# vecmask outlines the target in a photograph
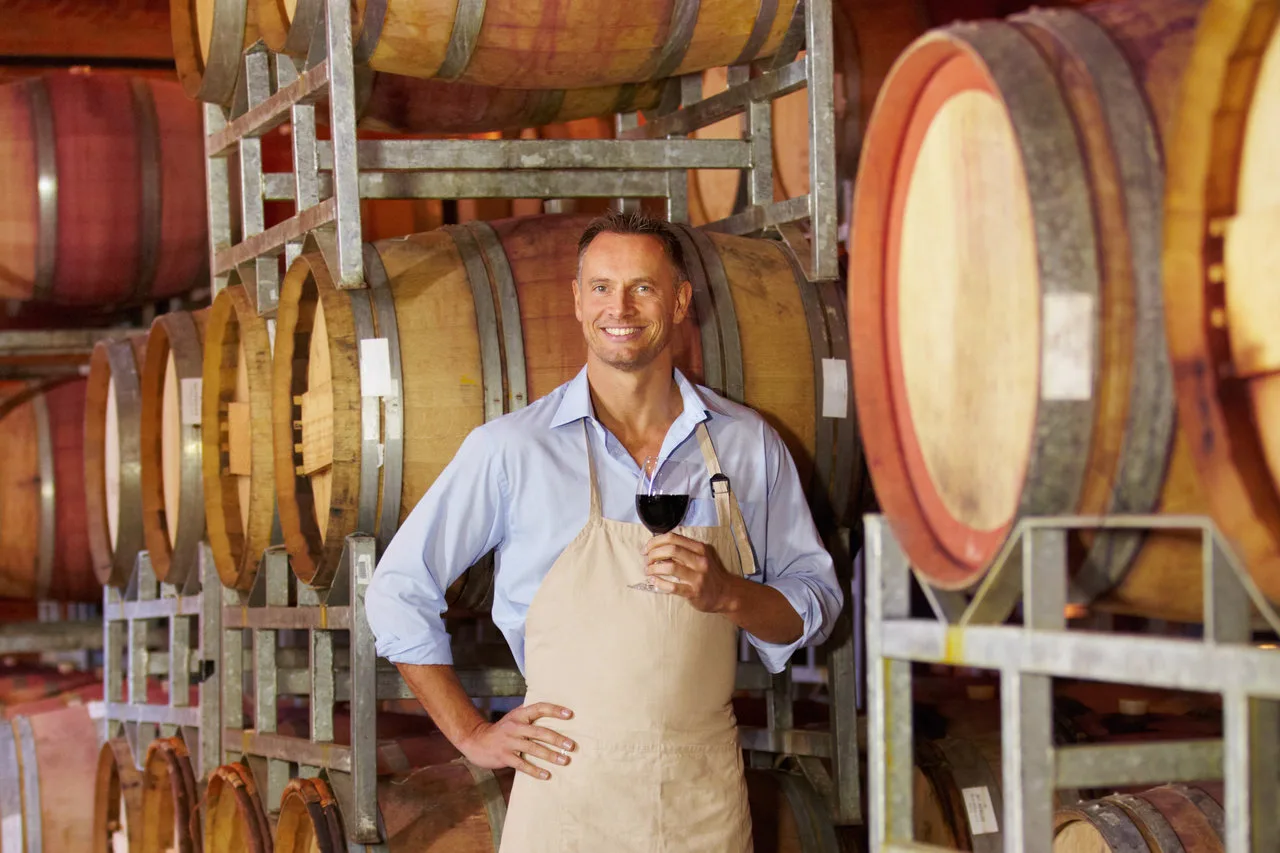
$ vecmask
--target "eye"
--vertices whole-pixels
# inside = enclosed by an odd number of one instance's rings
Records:
[[[597,284],[592,287],[592,291],[598,293],[602,293],[608,291],[608,286],[604,284]]]
[[[647,293],[652,291],[652,286],[645,284],[640,284],[635,287],[636,292],[643,292]]]

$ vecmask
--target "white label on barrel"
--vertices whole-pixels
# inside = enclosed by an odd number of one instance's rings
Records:
[[[383,397],[392,393],[392,388],[389,347],[387,338],[375,338],[360,341],[360,372],[362,397]]]
[[[374,570],[374,565],[373,560],[368,554],[361,554],[357,556],[355,568],[356,582],[359,585],[366,585],[371,581]]]
[[[181,379],[181,421],[183,426],[200,426],[202,419],[202,377]]]
[[[828,418],[846,418],[848,409],[848,369],[846,359],[823,358],[822,363],[823,381],[822,416]]]
[[[1043,296],[1043,335],[1041,369],[1041,399],[1048,401],[1077,401],[1090,399],[1092,395],[1093,377],[1093,340],[1095,299],[1092,295],[1080,293],[1053,293]]]
[[[0,824],[0,847],[5,851],[20,851],[24,850],[23,837],[23,819],[21,813],[6,816]]]
[[[991,834],[999,832],[999,828],[992,799],[988,787],[983,786],[962,789],[962,793],[969,820],[971,835]]]

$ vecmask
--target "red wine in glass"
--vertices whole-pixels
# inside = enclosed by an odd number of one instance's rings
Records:
[[[659,495],[637,495],[636,500],[637,511],[642,522],[647,529],[656,536],[669,532],[680,524],[688,508],[689,496],[683,495],[657,494]]]
[[[655,536],[670,532],[680,525],[688,509],[690,498],[690,489],[683,465],[655,457],[647,457],[644,461],[642,473],[637,483],[636,500],[637,512],[642,523]],[[630,585],[631,588],[652,592],[661,592],[647,576],[641,583]]]

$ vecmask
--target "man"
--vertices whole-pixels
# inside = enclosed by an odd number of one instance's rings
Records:
[[[630,851],[751,851],[751,836],[741,758],[730,701],[736,668],[738,629],[744,630],[770,670],[780,672],[796,647],[824,640],[842,604],[830,557],[820,543],[794,465],[780,437],[753,411],[688,382],[673,366],[672,331],[687,318],[692,294],[679,241],[666,223],[635,214],[614,214],[593,222],[581,237],[573,298],[588,346],[586,369],[546,398],[474,430],[388,546],[367,593],[367,609],[380,655],[392,660],[442,731],[470,761],[487,768],[514,767],[517,773],[503,835],[502,853]],[[504,632],[529,685],[524,704],[493,725],[483,720],[456,678],[441,617],[449,584],[490,549],[497,549],[494,621]],[[701,472],[682,526],[655,538],[637,520],[635,489],[646,456],[697,466]],[[632,588],[648,574],[661,595]]]

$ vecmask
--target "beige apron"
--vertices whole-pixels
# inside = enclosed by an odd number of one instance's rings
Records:
[[[587,458],[590,471],[590,516],[586,525],[555,562],[532,600],[526,623],[526,703],[551,702],[574,710],[572,720],[544,719],[538,723],[561,733],[578,743],[568,767],[529,758],[551,772],[551,780],[538,780],[517,772],[502,837],[501,853],[751,853],[751,828],[741,754],[731,702],[737,663],[737,628],[723,616],[698,612],[684,598],[627,588],[645,577],[641,549],[652,535],[642,525],[603,519],[591,444],[587,436]],[[754,574],[755,565],[741,513],[724,477],[713,479],[718,527],[677,527],[679,534],[712,545],[729,572]],[[722,473],[704,424],[696,431],[710,477]]]

